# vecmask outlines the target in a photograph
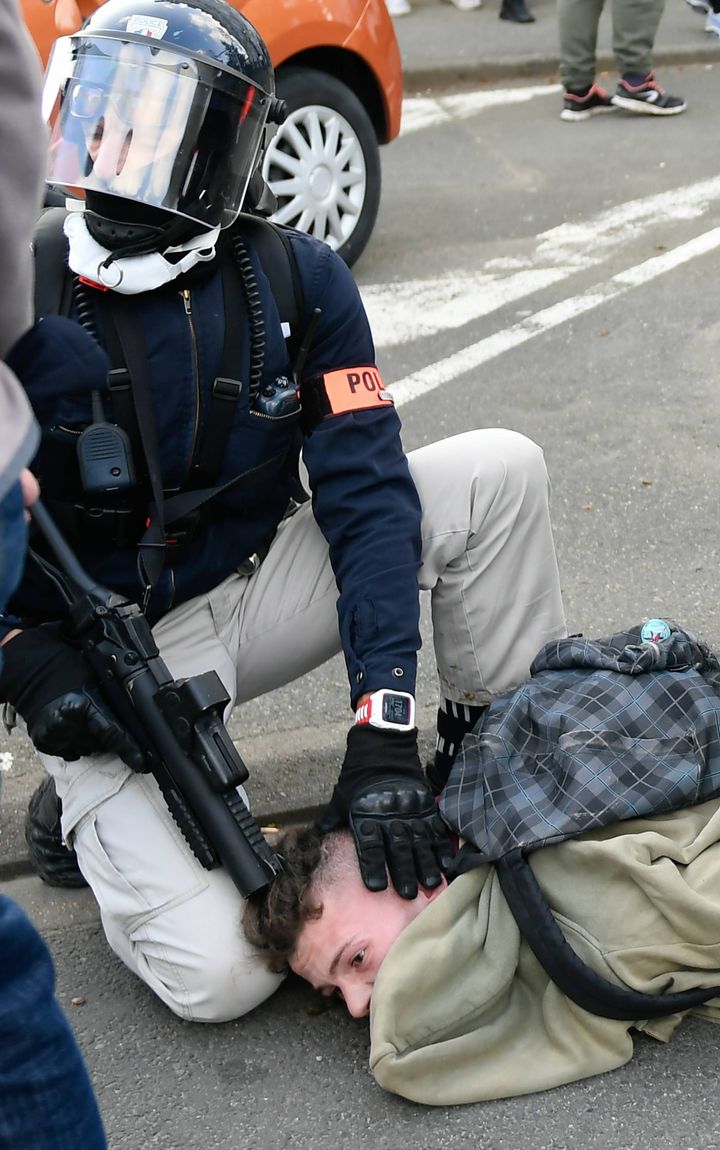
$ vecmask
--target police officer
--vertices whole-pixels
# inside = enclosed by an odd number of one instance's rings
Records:
[[[345,264],[325,244],[287,228],[268,256],[267,223],[238,213],[253,204],[266,124],[280,115],[267,48],[247,20],[220,0],[109,0],[70,38],[58,41],[48,67],[43,101],[51,130],[49,184],[82,192],[63,221],[72,289],[62,304],[96,339],[96,356],[64,354],[53,375],[37,369],[42,356],[58,359],[50,317],[33,332],[32,356],[16,348],[14,367],[27,388],[44,434],[34,466],[52,511],[92,576],[143,604],[164,659],[177,678],[215,669],[235,705],[293,680],[343,650],[356,719],[323,825],[351,825],[366,886],[382,890],[390,879],[404,898],[439,884],[449,847],[418,757],[414,703],[420,589],[430,590],[441,695],[436,773],[440,780],[461,737],[491,695],[522,682],[535,651],[564,628],[542,452],[525,437],[502,429],[471,432],[403,454],[398,416],[376,365],[372,338],[357,288]],[[239,1016],[267,997],[277,984],[242,937],[237,891],[223,870],[203,871],[176,828],[152,777],[136,771],[141,753],[104,704],[96,682],[62,630],[62,609],[45,582],[29,571],[4,623],[6,657],[0,694],[24,720],[62,803],[62,831],[98,901],[110,946],[178,1015],[215,1022]],[[110,478],[77,445],[93,422],[116,429]],[[36,861],[52,879],[52,815],[34,803]],[[301,447],[313,499],[298,506],[298,460]],[[278,267],[292,266],[295,302],[280,299]],[[193,514],[181,514],[185,493],[213,493]],[[62,256],[43,271],[41,287],[52,280]]]

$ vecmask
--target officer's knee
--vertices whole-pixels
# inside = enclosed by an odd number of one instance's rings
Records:
[[[244,943],[239,954],[237,947],[229,953],[188,953],[186,962],[182,966],[178,955],[172,963],[156,951],[136,953],[136,971],[175,1015],[187,1021],[217,1023],[234,1020],[248,1013],[272,995],[282,981],[282,976],[269,972],[258,957]]]
[[[507,429],[480,429],[459,437],[460,443],[453,448],[452,459],[457,461],[456,466],[461,469],[463,459],[472,476],[469,486],[474,501],[478,499],[480,507],[486,508],[497,500],[500,506],[539,507],[547,503],[549,492],[549,480],[543,450],[531,439],[522,433]]]
[[[181,901],[147,918],[128,922],[127,918],[104,911],[102,918],[106,936],[113,950],[177,1016],[187,1021],[224,1022],[242,1017],[269,997],[282,982],[282,976],[270,972],[241,930],[242,904],[228,877],[219,872],[211,872],[212,880],[196,897]]]
[[[543,450],[537,443],[522,433],[507,429],[492,429],[487,432],[487,442],[479,443],[478,448],[484,456],[491,458],[493,453],[501,461],[509,478],[528,479],[534,484],[540,480],[547,482],[547,472]]]
[[[467,487],[474,479],[484,482],[523,481],[524,477],[534,483],[540,480],[546,483],[547,475],[543,451],[532,439],[517,431],[501,428],[482,428],[468,431],[430,444],[411,453],[409,457],[411,468],[420,482],[427,480],[434,490],[439,482],[451,485]]]
[[[475,444],[475,468],[473,490],[484,507],[490,493],[494,491],[498,506],[523,507],[529,512],[535,507],[539,509],[546,505],[549,497],[549,479],[543,451],[534,441],[521,433],[505,429],[490,429],[476,433],[478,438]]]

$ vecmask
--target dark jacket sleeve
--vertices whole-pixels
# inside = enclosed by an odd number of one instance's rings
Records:
[[[400,439],[401,422],[393,406],[326,416],[307,436],[302,453],[309,474],[315,518],[329,545],[330,557],[340,593],[338,607],[340,633],[348,671],[352,704],[364,692],[390,687],[415,693],[417,651],[420,645],[418,571],[421,559],[420,504]],[[375,365],[375,352],[366,314],[355,282],[342,260],[327,250],[304,285],[306,302],[322,309],[322,318],[303,378],[308,380],[335,369]]]

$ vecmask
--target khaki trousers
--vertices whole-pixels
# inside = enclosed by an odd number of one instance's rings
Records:
[[[566,634],[548,505],[549,487],[542,452],[533,442],[514,432],[494,429],[468,432],[410,453],[408,462],[422,502],[423,559],[418,585],[431,593],[434,644],[442,693],[453,700],[481,702],[524,681],[531,659],[545,642]],[[70,762],[44,757],[63,803],[63,830],[98,901],[106,935],[113,950],[178,1015],[189,1020],[220,1021],[239,1017],[270,995],[281,980],[265,970],[241,933],[242,900],[224,870],[205,871],[193,857],[170,816],[152,777],[136,774],[108,755]],[[255,575],[232,575],[219,586],[170,612],[154,629],[158,646],[173,675],[181,678],[215,668],[235,705],[294,680],[340,651],[336,611],[337,592],[325,542],[307,504],[281,525],[267,557]]]

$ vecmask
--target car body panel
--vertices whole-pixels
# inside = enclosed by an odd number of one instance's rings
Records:
[[[372,117],[379,143],[385,143],[396,137],[400,129],[402,94],[402,75],[400,54],[393,25],[383,0],[272,0],[235,0],[234,4],[258,30],[266,43],[275,68],[300,62],[332,73],[352,87],[363,103],[382,107],[382,123],[376,115]],[[54,6],[39,0],[22,0],[23,13],[44,65],[57,34]],[[79,14],[84,18],[101,5],[94,0],[78,0]],[[362,88],[369,84],[373,89],[372,98]]]

